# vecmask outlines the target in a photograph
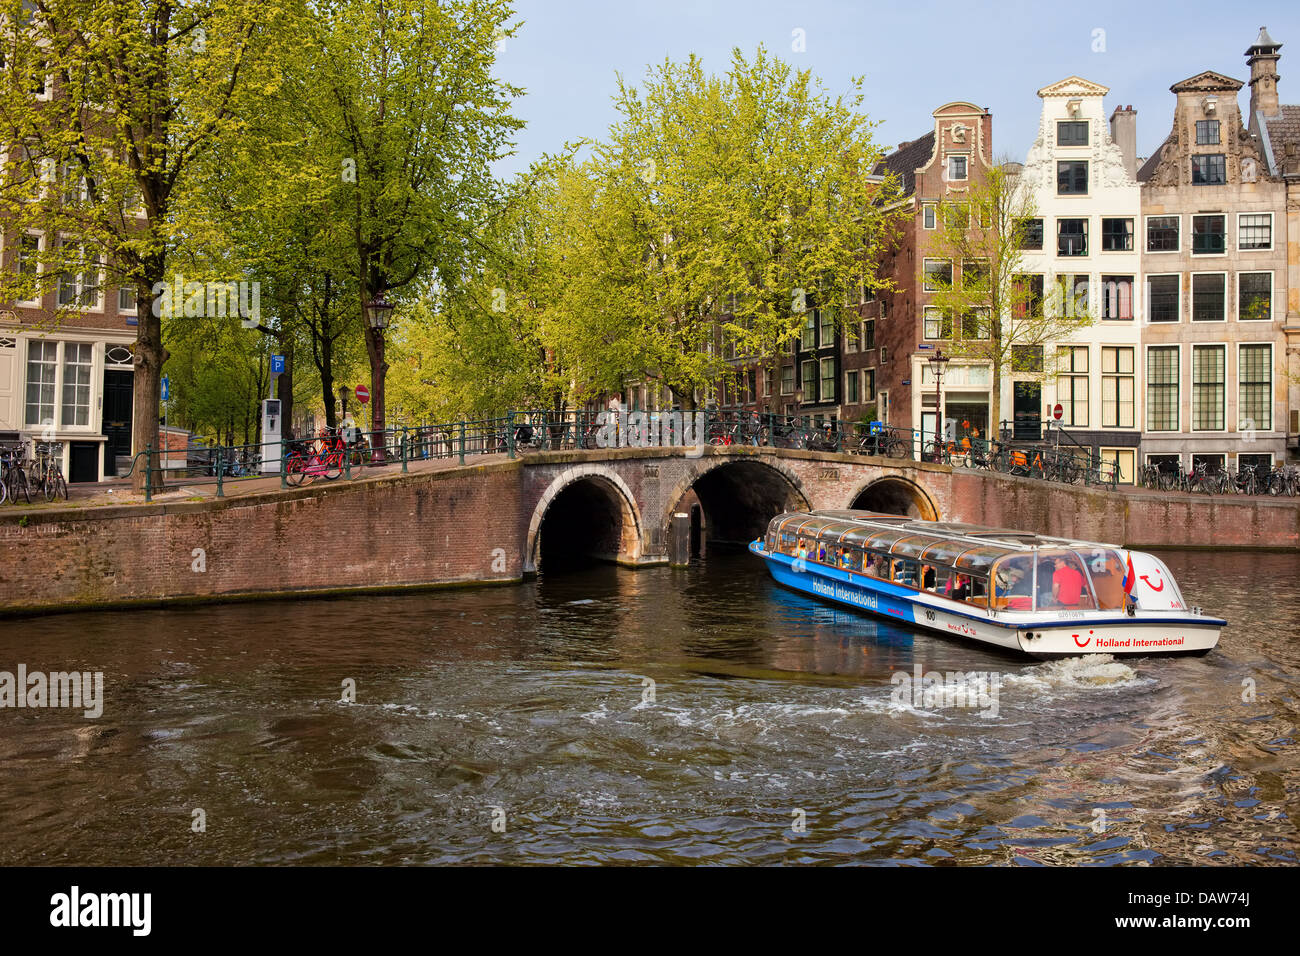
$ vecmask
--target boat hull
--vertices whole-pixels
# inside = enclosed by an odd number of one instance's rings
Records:
[[[1225,621],[1189,612],[1139,612],[1131,617],[1103,611],[1067,611],[1049,612],[985,611],[898,584],[765,550],[758,540],[749,545],[750,552],[763,559],[774,581],[795,591],[901,623],[950,636],[971,640],[1045,659],[1105,653],[1116,657],[1202,655],[1215,648]]]

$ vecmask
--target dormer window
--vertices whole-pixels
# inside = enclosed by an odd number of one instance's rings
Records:
[[[1197,145],[1215,145],[1220,143],[1220,120],[1200,120],[1195,123]]]
[[[1066,147],[1088,146],[1088,123],[1084,121],[1064,121],[1057,124],[1057,141],[1059,146]]]
[[[960,180],[964,181],[968,178],[967,165],[967,156],[963,155],[953,155],[948,157],[948,180]]]
[[[1224,154],[1205,154],[1191,157],[1192,184],[1223,185],[1226,181],[1226,160]]]

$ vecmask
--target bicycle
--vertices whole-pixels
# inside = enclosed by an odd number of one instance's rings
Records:
[[[30,484],[42,493],[47,501],[51,501],[60,495],[67,501],[68,493],[66,481],[62,475],[61,464],[62,443],[52,442],[50,443],[37,443],[35,447],[35,456],[28,464],[27,477]]]
[[[285,478],[288,483],[295,486],[301,485],[305,479],[320,476],[332,481],[342,475],[347,447],[341,435],[324,428],[316,440],[292,442],[285,459]]]
[[[31,503],[31,490],[25,462],[25,447],[20,444],[0,449],[0,480],[3,480],[6,490],[0,501],[11,499],[17,503],[20,494],[26,503]]]
[[[891,430],[881,429],[880,431],[863,436],[858,445],[859,454],[899,459],[908,457],[908,445]]]
[[[1199,492],[1207,494],[1213,494],[1216,480],[1208,471],[1208,466],[1206,462],[1202,461],[1195,465],[1192,472],[1187,478],[1187,491],[1192,492]]]

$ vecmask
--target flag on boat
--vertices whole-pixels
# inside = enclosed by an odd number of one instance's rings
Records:
[[[1131,553],[1126,553],[1126,571],[1122,583],[1124,591],[1127,595],[1132,595],[1135,584],[1135,573],[1132,562]]]

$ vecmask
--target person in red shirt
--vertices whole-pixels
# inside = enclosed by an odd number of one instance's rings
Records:
[[[1085,585],[1083,575],[1075,568],[1069,565],[1064,558],[1057,556],[1055,560],[1055,568],[1052,579],[1052,597],[1054,602],[1064,607],[1074,607],[1078,605]]]

